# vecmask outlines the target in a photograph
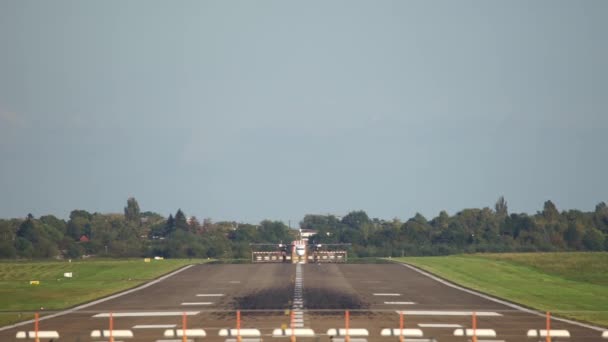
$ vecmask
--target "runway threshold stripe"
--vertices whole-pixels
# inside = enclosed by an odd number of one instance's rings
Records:
[[[402,311],[396,311],[397,315],[403,313],[404,315],[421,316],[470,316],[474,313],[471,311],[442,311],[436,310],[438,311],[428,310],[406,310]],[[479,311],[475,313],[479,317],[495,317],[502,316],[502,314],[495,312]]]
[[[190,311],[182,312],[174,311],[176,312],[166,311],[161,312],[119,312],[113,313],[113,317],[152,317],[175,316],[181,316],[185,313],[187,316],[198,315],[201,311]],[[110,313],[100,313],[91,317],[98,318],[108,318],[110,315]]]

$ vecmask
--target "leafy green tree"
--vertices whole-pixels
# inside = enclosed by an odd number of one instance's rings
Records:
[[[570,223],[568,227],[564,233],[564,239],[570,248],[576,249],[578,250],[582,249],[582,235],[581,231],[577,226],[575,223]]]
[[[181,210],[182,209],[178,209],[175,216],[175,228],[176,230],[189,231],[189,228],[186,216],[185,215]]]
[[[500,196],[495,205],[495,209],[497,218],[502,221],[503,220],[508,216],[508,206],[506,201],[504,198],[504,196]]]
[[[140,208],[138,203],[136,199],[132,197],[130,197],[127,201],[127,205],[124,209],[124,211],[125,219],[129,222],[133,224],[139,225],[140,223]]]
[[[359,210],[361,211],[352,211],[342,218],[342,223],[354,229],[360,229],[364,224],[368,224],[371,223],[371,222],[368,216],[365,211]]]
[[[600,203],[596,205],[594,213],[594,223],[597,228],[601,230],[604,234],[608,234],[608,207],[605,202],[600,202]]]
[[[553,222],[558,220],[559,216],[559,213],[555,205],[552,201],[549,200],[544,203],[543,215],[545,219],[549,222]]]
[[[17,251],[12,242],[13,241],[9,241],[5,240],[4,241],[0,241],[0,258],[15,258],[17,255]]]
[[[585,246],[586,250],[595,251],[600,251],[604,249],[604,240],[605,238],[602,232],[595,228],[591,228],[586,230],[583,236],[582,241],[583,245]]]

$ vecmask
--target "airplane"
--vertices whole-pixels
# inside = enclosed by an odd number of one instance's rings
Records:
[[[338,246],[343,247],[350,246],[351,244],[340,243],[322,244],[309,244],[307,240],[302,239],[293,241],[289,244],[285,244],[281,242],[277,244],[261,243],[251,243],[252,249],[256,247],[271,247],[277,249],[273,251],[252,251],[252,258],[253,262],[279,262],[306,263],[307,261],[316,262],[331,262],[346,261],[347,252],[345,250],[335,251],[331,250],[323,251],[321,250],[328,247]]]

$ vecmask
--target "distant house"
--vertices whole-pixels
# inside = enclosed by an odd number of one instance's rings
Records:
[[[82,235],[79,240],[79,242],[89,242],[90,240],[86,235]]]
[[[300,229],[300,231],[301,239],[306,240],[317,233],[317,231],[316,230],[308,229]]]

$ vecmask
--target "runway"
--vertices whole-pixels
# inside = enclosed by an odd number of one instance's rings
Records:
[[[254,339],[287,341],[288,337],[273,337],[274,329],[289,328],[291,324],[302,333],[315,332],[313,337],[299,337],[297,341],[329,341],[328,330],[345,328],[345,310],[349,310],[349,331],[352,341],[399,341],[398,337],[385,335],[400,327],[399,312],[403,312],[405,329],[413,335],[407,340],[452,342],[472,340],[466,334],[472,327],[472,313],[477,315],[478,341],[545,341],[545,337],[527,338],[529,330],[544,329],[546,321],[543,316],[524,311],[460,290],[400,264],[311,264],[303,265],[281,264],[242,264],[238,265],[204,264],[191,267],[150,286],[61,316],[41,321],[39,329],[46,332],[55,332],[61,337],[53,341],[108,341],[108,336],[101,331],[92,335],[92,331],[109,329],[109,314],[113,315],[114,341],[181,341],[183,313],[187,314],[187,332],[191,332],[189,341],[221,341],[234,340],[225,329],[237,329],[236,310],[241,310],[241,334],[252,333]],[[575,341],[580,342],[605,341],[600,330],[552,320],[551,329],[555,329],[553,341]],[[26,332],[34,329],[34,323],[24,325],[0,331],[0,341],[27,341],[15,337],[19,331]],[[558,338],[566,330],[571,338]],[[53,337],[44,337],[40,341],[49,342]],[[203,330],[206,337],[197,337]]]

